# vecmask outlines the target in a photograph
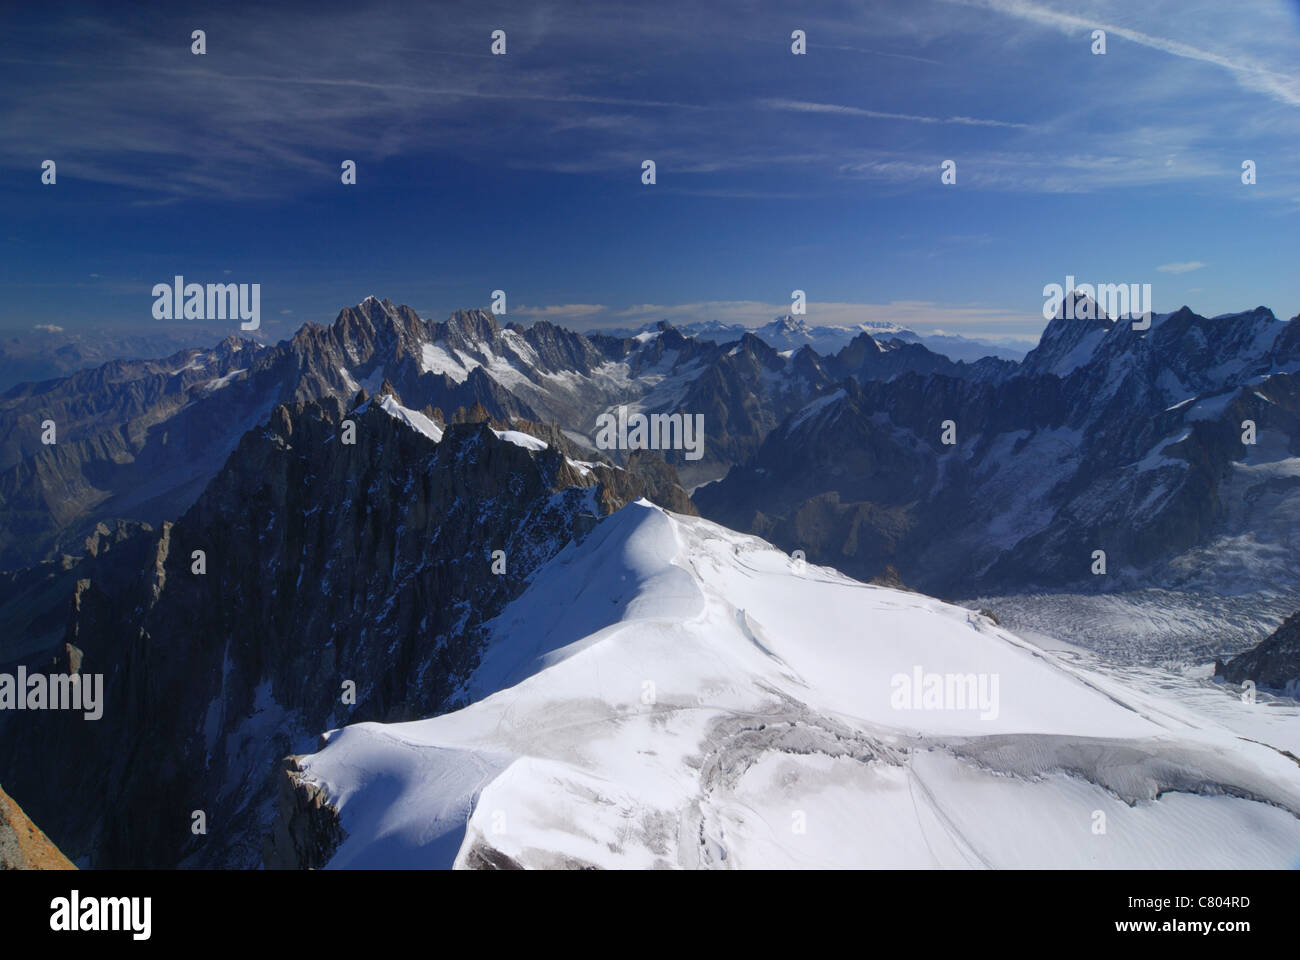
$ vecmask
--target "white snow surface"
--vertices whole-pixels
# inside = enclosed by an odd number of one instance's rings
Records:
[[[1225,694],[1207,711],[1117,671],[1102,673],[1064,652],[1029,643],[974,612],[916,594],[858,583],[835,571],[794,561],[763,541],[638,501],[600,522],[584,541],[566,546],[491,626],[492,639],[463,691],[468,707],[436,718],[397,724],[361,723],[328,733],[323,750],[302,759],[306,777],[323,787],[347,834],[330,868],[443,868],[481,865],[505,857],[524,867],[697,868],[794,867],[1288,867],[1300,864],[1300,766],[1266,739],[1275,730],[1293,745],[1296,723],[1245,727],[1229,716],[1248,707]],[[911,709],[897,699],[897,679],[924,673],[997,677],[995,709]]]
[[[478,364],[471,359],[463,363],[461,359],[439,345],[425,342],[421,344],[421,372],[445,375],[457,383],[462,383],[467,379],[472,368]]]
[[[216,378],[204,384],[202,389],[206,391],[215,391],[223,388],[227,386],[236,379],[246,373],[246,368],[242,368],[233,370],[223,376]]]
[[[443,430],[432,420],[420,412],[408,409],[397,402],[392,395],[386,394],[379,399],[379,407],[395,419],[399,420],[435,442],[440,442],[443,436]]]
[[[1098,348],[1106,338],[1108,330],[1100,327],[1087,332],[1069,353],[1060,359],[1050,367],[1049,372],[1061,377],[1067,376],[1075,370],[1091,361]]]
[[[529,434],[514,430],[497,430],[493,429],[493,433],[499,438],[520,447],[533,451],[544,451],[548,446],[546,442]]]

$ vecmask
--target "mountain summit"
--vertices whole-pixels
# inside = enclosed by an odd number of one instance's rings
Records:
[[[799,563],[763,542],[701,520],[672,515],[641,501],[603,519],[587,538],[557,554],[491,624],[488,652],[465,683],[471,706],[455,713],[407,724],[353,724],[325,734],[317,751],[291,760],[276,833],[314,865],[338,868],[443,868],[1174,867],[1291,866],[1300,848],[1300,786],[1290,759],[1234,734],[1250,708],[1216,724],[1176,705],[1178,701],[1095,675],[1026,643],[979,614],[910,593],[857,583],[833,571]],[[1206,844],[1206,836],[1233,836],[1232,844]]]

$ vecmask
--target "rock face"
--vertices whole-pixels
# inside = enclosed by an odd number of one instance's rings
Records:
[[[103,719],[92,722],[67,712],[7,712],[0,717],[0,767],[62,848],[98,867],[255,866],[263,861],[312,865],[313,834],[292,831],[265,847],[279,799],[283,758],[307,750],[321,731],[357,721],[410,719],[453,709],[464,701],[460,684],[478,662],[485,622],[524,586],[531,572],[604,514],[644,495],[678,508],[688,500],[663,462],[630,469],[574,461],[558,449],[480,421],[443,426],[402,406],[391,393],[353,405],[333,397],[276,407],[267,425],[248,432],[214,480],[181,519],[134,533],[72,563],[55,583],[69,587],[59,664],[105,675]],[[67,797],[109,794],[115,800],[90,811]],[[34,669],[53,654],[16,658]]]
[[[74,866],[26,815],[23,810],[0,788],[0,870],[76,870]]]
[[[929,593],[949,597],[1064,589],[1090,591],[1138,587],[1259,589],[1263,583],[1300,587],[1300,563],[1290,545],[1300,533],[1300,478],[1293,469],[1300,441],[1300,319],[1282,323],[1264,308],[1209,320],[1185,309],[1153,319],[1149,331],[1134,331],[1131,323],[1057,317],[1014,375],[958,376],[916,367],[895,377],[848,376],[770,431],[754,455],[693,495],[703,515],[735,529],[752,532],[865,580],[893,564],[905,582]],[[870,343],[855,341],[827,369],[868,368],[890,357]],[[1106,553],[1106,576],[1093,575],[1096,550]]]
[[[0,621],[8,625],[8,631],[0,640],[0,664],[54,649],[63,639],[67,623],[68,599],[74,592],[77,580],[92,574],[98,580],[119,575],[122,568],[118,561],[123,560],[127,567],[140,559],[132,551],[130,540],[153,533],[150,525],[118,521],[111,525],[100,523],[85,540],[77,556],[64,554],[56,561],[45,562],[20,571],[0,573]]]
[[[264,865],[270,869],[322,869],[346,836],[341,826],[337,810],[326,801],[324,791],[304,777],[297,757],[287,757],[279,782],[279,794],[275,820],[264,848]]]
[[[20,383],[55,380],[118,360],[141,360],[174,354],[192,348],[201,348],[221,340],[229,333],[228,328],[196,326],[193,320],[178,324],[158,324],[145,329],[93,325],[83,329],[11,331],[0,341],[0,394]]]
[[[1253,681],[1257,686],[1292,697],[1300,697],[1300,611],[1288,618],[1278,629],[1255,648],[1228,661],[1226,665],[1216,663],[1216,674],[1233,683],[1240,684],[1247,680]]]
[[[860,334],[835,354],[826,359],[824,366],[835,380],[851,377],[860,382],[870,380],[889,380],[907,373],[927,374],[941,374],[962,379],[999,380],[1016,372],[1017,364],[1005,359],[985,357],[971,363],[952,360],[917,343],[910,343],[897,338],[878,341],[865,332]]]
[[[270,381],[249,384],[246,379],[268,356],[267,348],[253,341],[230,337],[209,351],[186,350],[159,361],[117,361],[61,380],[18,384],[0,398],[0,568],[14,569],[50,557],[61,549],[72,554],[100,520],[120,517],[155,522],[177,514],[190,504],[245,430],[264,419],[276,399],[265,395]],[[54,427],[53,444],[43,443],[50,421]]]

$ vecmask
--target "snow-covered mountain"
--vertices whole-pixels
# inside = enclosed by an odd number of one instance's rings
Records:
[[[459,311],[441,323],[421,318],[411,308],[368,297],[326,326],[310,323],[274,348],[232,337],[210,350],[187,350],[160,361],[119,361],[60,380],[19,384],[0,396],[0,569],[14,569],[64,553],[77,553],[81,542],[101,521],[125,519],[158,524],[185,511],[246,431],[264,423],[275,405],[329,397],[350,398],[362,387],[374,394],[388,381],[413,409],[433,408],[448,415],[479,405],[490,415],[559,423],[575,441],[592,447],[598,415],[625,404],[631,413],[675,412],[687,407],[708,417],[708,441],[699,461],[686,460],[680,451],[665,452],[692,484],[715,478],[755,450],[768,430],[830,382],[813,357],[785,357],[753,336],[730,346],[691,339],[668,327],[642,339],[588,338],[541,321],[525,328],[478,310]],[[44,445],[42,424],[49,419],[57,425],[57,445]],[[608,450],[605,454],[621,461],[628,451]]]
[[[893,565],[906,583],[949,597],[1064,589],[1092,592],[1156,587],[1228,595],[1265,591],[1292,593],[1300,586],[1300,458],[1300,319],[1281,321],[1265,308],[1207,319],[1186,308],[1152,318],[1150,330],[1134,329],[1130,321],[1055,318],[1039,344],[1010,375],[959,377],[915,368],[896,376],[862,376],[839,382],[770,433],[753,458],[695,495],[702,513],[723,524],[759,534],[866,579]],[[875,359],[871,349],[858,352],[878,366],[890,356]],[[1098,549],[1106,554],[1104,572],[1095,568]]]
[[[779,350],[794,350],[807,345],[822,354],[834,354],[849,343],[860,332],[866,332],[865,328],[851,329],[813,325],[805,317],[786,314],[775,318],[771,323],[757,327],[752,333]]]
[[[898,335],[900,339],[919,342],[930,350],[956,361],[974,362],[986,357],[1021,362],[1030,348],[1025,342],[1011,337],[999,338],[975,338],[943,333],[913,334],[909,331]]]
[[[837,353],[863,333],[884,344],[894,340],[921,345],[950,360],[971,363],[985,357],[1021,361],[1029,348],[1009,339],[994,340],[939,333],[921,334],[889,321],[863,321],[848,327],[813,324],[806,317],[786,314],[758,327],[747,327],[741,324],[715,321],[690,322],[674,325],[682,334],[697,339],[721,343],[734,342],[748,332],[781,351],[794,350],[807,345],[823,356]],[[662,325],[651,323],[635,329],[602,331],[609,335],[629,337],[652,336]]]
[[[95,325],[65,329],[48,323],[28,330],[8,330],[0,334],[0,393],[24,381],[42,381],[67,377],[77,372],[121,360],[143,360],[176,354],[189,349],[200,350],[218,342],[228,335],[228,331],[189,322],[170,324],[159,324],[152,328],[125,329]],[[259,333],[243,334],[244,339],[259,339]]]
[[[309,323],[273,347],[231,336],[210,350],[191,349],[158,361],[118,361],[59,380],[19,384],[0,396],[0,569],[14,569],[77,550],[102,522],[132,521],[156,524],[184,512],[246,431],[264,422],[275,405],[327,397],[349,398],[362,388],[374,394],[387,381],[412,408],[438,410],[449,417],[479,405],[489,415],[558,423],[577,444],[593,447],[599,417],[625,406],[629,415],[687,413],[704,417],[706,440],[696,460],[677,448],[663,451],[689,488],[716,479],[754,454],[770,430],[840,377],[895,377],[908,370],[1001,378],[1012,365],[1000,360],[960,366],[920,346],[890,339],[884,350],[863,332],[832,357],[806,346],[780,348],[747,331],[724,343],[690,337],[664,323],[634,337],[586,336],[541,321],[525,327],[479,310],[458,311],[441,323],[421,317],[408,307],[370,297],[341,311],[331,325]],[[57,425],[57,445],[42,443],[46,420]],[[629,451],[613,448],[604,454],[621,463]]]
[[[1223,585],[1223,572],[1284,585],[1290,577],[1298,325],[1259,311],[1210,320],[1179,310],[1137,337],[1112,323],[1100,338],[1055,329],[1043,349],[1082,357],[1065,376],[986,360],[957,364],[914,345],[859,336],[835,356],[777,350],[751,334],[729,344],[701,343],[667,326],[642,339],[580,336],[542,323],[526,330],[468,311],[438,325],[386,302],[367,300],[271,349],[229,343],[175,366],[129,368],[81,408],[67,382],[14,394],[111,427],[110,397],[126,403],[153,464],[175,468],[170,447],[237,434],[212,477],[182,460],[201,493],[160,527],[101,523],[79,553],[0,577],[0,671],[17,662],[106,674],[104,721],[9,711],[0,716],[0,761],[8,788],[67,855],[98,866],[625,865],[1290,865],[1296,853],[1297,773],[1296,708],[1246,711],[1236,693],[1203,675],[1080,654],[1045,630],[1008,632],[988,616],[795,561],[755,538],[697,518],[670,462],[638,452],[615,465],[561,417],[611,402],[705,411],[711,440],[739,465],[694,502],[839,567],[917,586],[979,569],[991,584],[1074,576],[1102,534],[1116,581],[1145,584],[1156,572],[1176,577],[1187,591]],[[155,828],[198,796],[219,830],[204,838]],[[87,818],[77,798],[99,791],[130,816]],[[35,455],[52,486],[65,457],[94,443]],[[1260,442],[1242,456],[1241,417],[1258,419]],[[959,424],[952,449],[937,441],[945,418]],[[69,469],[104,470],[93,457]]]
[[[155,530],[140,525],[96,538],[85,552],[0,580],[0,604],[8,630],[0,639],[0,674],[77,671],[104,675],[101,719],[87,723],[80,713],[0,710],[0,765],[7,788],[68,856],[95,867],[258,866],[277,792],[276,774],[283,756],[306,748],[321,730],[350,721],[411,719],[460,705],[458,690],[484,650],[483,625],[523,588],[533,571],[604,514],[643,496],[687,513],[694,510],[666,464],[632,456],[624,469],[585,457],[557,430],[520,420],[448,422],[410,407],[387,388],[379,395],[278,405],[263,424],[247,432],[192,507]],[[157,827],[198,802],[217,829],[204,836]],[[84,797],[112,796],[111,807],[88,815]]]
[[[1300,728],[1294,708],[1265,719],[1230,693],[1204,683],[1197,702],[1147,681],[1131,684],[1031,645],[980,614],[910,593],[858,583],[828,569],[802,564],[763,542],[640,501],[612,515],[549,561],[491,625],[488,650],[463,687],[467,708],[407,724],[352,724],[324,735],[322,749],[292,761],[276,836],[302,863],[336,868],[699,867],[1291,867],[1300,863],[1300,768],[1284,750],[1300,750]]]

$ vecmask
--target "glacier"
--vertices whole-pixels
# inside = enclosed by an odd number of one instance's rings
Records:
[[[585,538],[564,548],[490,626],[490,641],[463,691],[466,708],[427,719],[395,724],[362,723],[327,732],[318,752],[297,758],[302,777],[320,789],[344,830],[329,868],[1156,868],[1291,867],[1300,865],[1300,719],[1290,707],[1269,717],[1207,680],[1186,679],[1196,695],[1148,670],[1099,669],[1064,646],[1023,639],[979,613],[907,591],[859,583],[829,568],[798,562],[756,537],[663,510],[642,499],[603,519]],[[919,669],[930,673],[997,676],[1001,709],[897,709],[891,678]]]

